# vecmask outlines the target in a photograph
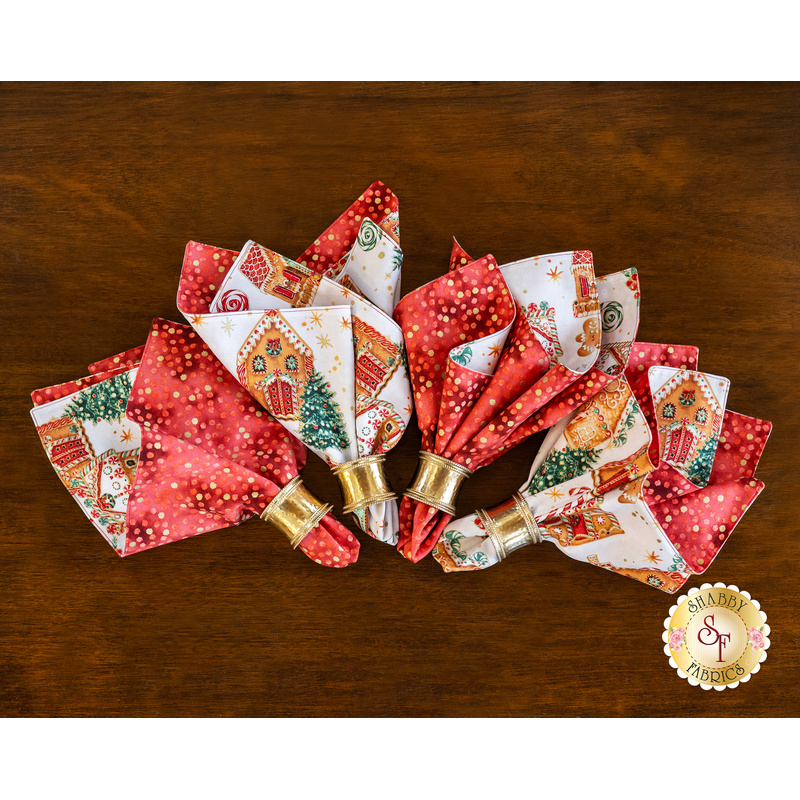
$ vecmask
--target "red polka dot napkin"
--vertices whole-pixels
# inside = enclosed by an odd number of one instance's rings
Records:
[[[89,366],[90,377],[34,392],[32,416],[46,453],[59,477],[86,515],[121,556],[238,523],[263,510],[282,485],[292,479],[305,462],[305,448],[256,405],[188,327],[157,319],[146,345]],[[316,562],[329,566],[346,566],[357,558],[359,545],[354,536],[329,515],[299,545]]]
[[[157,318],[154,322],[132,389],[127,416],[140,426],[142,439],[139,467],[129,504],[129,547],[142,549],[198,533],[238,523],[262,512],[281,489],[295,477],[305,462],[305,448],[252,399],[189,327]],[[342,568],[358,559],[359,541],[329,513],[300,543],[299,548],[318,564]],[[273,537],[278,546],[287,546],[284,537],[268,527],[257,527],[252,531]]]
[[[391,316],[398,295],[402,258],[399,242],[397,197],[385,186],[376,181],[295,261],[250,240],[239,253],[193,242],[186,246],[177,305],[200,337],[248,392],[295,436],[333,467],[365,456],[388,453],[399,440],[413,411],[401,330]],[[396,501],[388,500],[354,512],[359,526],[378,540],[396,543],[399,525]]]
[[[459,519],[448,526],[433,555],[446,572],[479,570],[497,563],[506,555],[492,527],[499,514],[523,502],[533,520],[531,539],[551,542],[573,559],[596,565],[670,593],[676,592],[691,576],[706,570],[739,520],[764,487],[753,477],[772,425],[725,410],[728,380],[697,371],[696,347],[635,343],[625,373],[551,429],[534,461],[528,478],[516,497],[492,509]]]
[[[456,242],[449,273],[408,294],[398,305],[394,315],[403,328],[423,450],[437,454],[473,471],[494,461],[499,455],[568,414],[612,380],[624,368],[638,325],[639,286],[635,269],[605,277],[604,297],[600,298],[591,252],[575,251],[528,258],[499,268],[491,255],[473,262]],[[401,505],[399,551],[414,562],[431,552],[452,516],[417,500],[405,496]]]

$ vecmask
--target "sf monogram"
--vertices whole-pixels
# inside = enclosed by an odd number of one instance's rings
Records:
[[[697,636],[698,641],[702,644],[708,646],[718,645],[718,654],[719,652],[718,662],[723,664],[724,660],[722,654],[724,649],[727,645],[731,638],[731,634],[721,634],[714,626],[714,614],[704,617],[704,626],[698,631]]]

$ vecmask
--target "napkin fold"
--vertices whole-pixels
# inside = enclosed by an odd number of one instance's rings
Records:
[[[764,485],[753,476],[770,431],[771,423],[726,411],[725,404],[729,383],[725,378],[697,371],[697,349],[693,347],[635,343],[626,372],[549,432],[533,463],[528,478],[513,499],[488,511],[464,517],[449,526],[433,555],[446,572],[478,570],[498,563],[507,553],[494,521],[511,507],[522,506],[518,517],[534,519],[525,544],[548,540],[571,558],[599,566],[670,593],[676,592],[691,576],[705,571]]]
[[[62,482],[87,517],[119,555],[127,555],[127,509],[139,459],[141,440],[139,427],[126,420],[125,411],[137,369],[129,354],[120,354],[115,364],[98,364],[88,377],[36,390],[32,394],[33,407],[31,416],[48,459]]]
[[[32,415],[46,452],[59,477],[98,530],[121,556],[201,533],[235,525],[264,510],[281,488],[294,479],[305,462],[305,448],[253,402],[188,327],[156,318],[146,345],[89,365],[90,377],[35,392]],[[299,545],[313,561],[329,566],[343,567],[357,559],[359,545],[354,536],[328,513]]]
[[[413,412],[401,329],[390,316],[399,290],[402,256],[399,244],[398,201],[390,189],[376,181],[295,261],[250,240],[239,253],[190,241],[185,252],[177,305],[200,337],[248,392],[297,438],[335,469],[367,456],[381,456],[396,446]],[[396,501],[388,496],[353,513],[360,527],[376,539],[395,543],[399,526]]]
[[[591,397],[623,370],[638,327],[639,285],[635,269],[595,279],[592,254],[587,251],[574,251],[538,256],[499,267],[490,255],[474,262],[455,241],[448,273],[403,297],[394,314],[403,329],[423,451],[433,453],[475,472],[535,433],[550,426]],[[413,562],[421,559],[433,549],[453,514],[406,495],[401,503],[399,551]]]

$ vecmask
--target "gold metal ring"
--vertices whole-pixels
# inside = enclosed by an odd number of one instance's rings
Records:
[[[542,539],[541,531],[527,504],[521,494],[517,492],[508,500],[489,510],[481,509],[476,512],[494,546],[501,561],[510,553],[526,545],[540,543]]]
[[[465,467],[443,457],[424,451],[420,451],[417,469],[411,484],[403,494],[452,515],[455,514],[457,497],[463,483],[473,472]]]
[[[304,487],[300,476],[297,476],[279,491],[260,516],[265,522],[270,522],[287,536],[292,548],[296,548],[312,529],[317,526],[325,515],[333,509],[332,504],[323,504]]]
[[[374,504],[397,498],[388,483],[384,470],[385,453],[365,456],[333,467],[332,471],[339,481],[344,503],[343,509],[345,513],[351,513]]]

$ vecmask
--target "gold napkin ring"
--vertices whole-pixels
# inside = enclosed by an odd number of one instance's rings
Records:
[[[482,523],[498,554],[498,558],[502,560],[510,553],[526,545],[540,543],[542,539],[541,531],[527,504],[518,491],[508,500],[490,510],[480,509],[477,514]]]
[[[474,473],[465,467],[443,457],[424,451],[420,451],[417,469],[411,484],[403,494],[454,516],[457,496],[465,479]]]
[[[332,472],[338,479],[342,493],[344,504],[343,509],[344,513],[351,513],[374,504],[397,498],[388,483],[384,470],[385,453],[363,457],[339,464],[332,468]]]
[[[304,487],[300,476],[296,476],[278,492],[260,516],[266,522],[270,522],[287,536],[292,548],[296,548],[312,529],[317,526],[324,516],[334,508],[331,504],[323,504]]]

